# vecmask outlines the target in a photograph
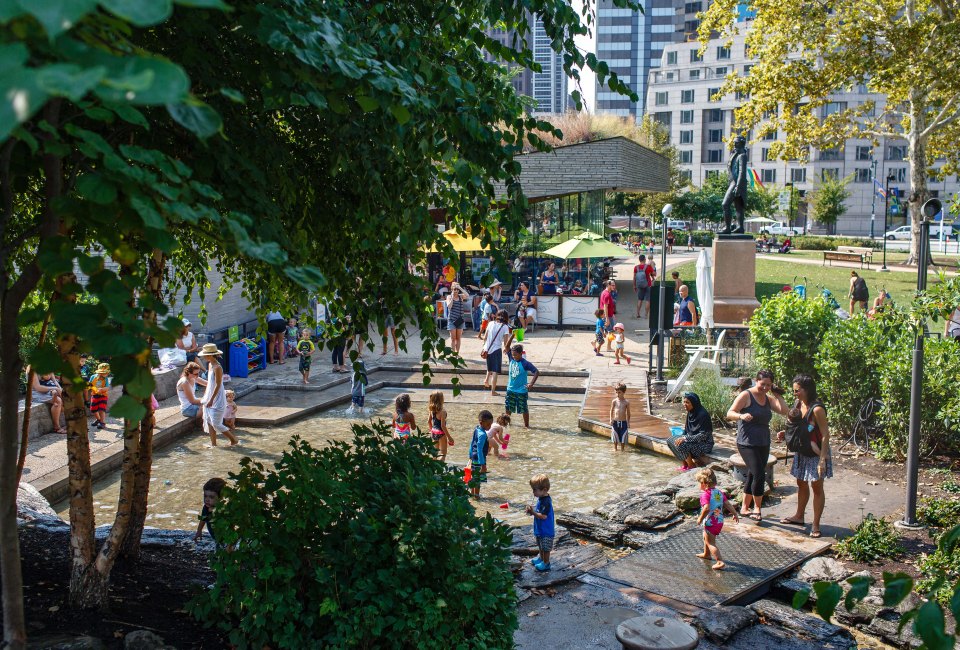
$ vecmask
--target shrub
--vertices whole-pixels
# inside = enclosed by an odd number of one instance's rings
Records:
[[[510,646],[517,625],[513,581],[509,566],[510,529],[488,517],[475,516],[460,473],[452,473],[431,457],[432,447],[416,436],[407,443],[392,440],[382,422],[372,429],[355,425],[352,446],[340,441],[318,450],[295,436],[273,469],[267,470],[259,463],[245,457],[212,521],[220,542],[231,550],[217,552],[211,560],[217,583],[191,603],[192,612],[201,620],[229,632],[230,643],[243,648],[369,647],[480,648]]]
[[[801,235],[791,238],[793,244],[796,249],[805,250],[826,251],[837,250],[837,246],[851,246],[871,248],[877,250],[882,249],[882,242],[873,241],[869,239],[848,237],[829,237],[819,236]]]
[[[921,500],[917,513],[919,520],[925,525],[935,528],[945,528],[956,524],[960,519],[960,500],[927,497]]]
[[[826,331],[820,344],[815,364],[817,372],[817,385],[819,396],[830,408],[830,427],[849,432],[853,429],[859,410],[869,397],[879,398],[881,391],[881,378],[884,365],[883,360],[892,347],[902,348],[905,342],[900,325],[902,321],[899,312],[887,312],[884,319],[870,320],[860,315],[845,321],[840,321]]]
[[[805,300],[792,291],[767,298],[755,312],[749,323],[751,341],[754,347],[754,365],[771,370],[780,384],[785,386],[798,373],[815,374],[814,362],[821,342],[825,334],[837,319],[829,305],[819,296]]]
[[[701,246],[706,247],[711,246],[716,233],[709,230],[700,230],[696,231],[675,231],[675,246],[687,246],[688,237],[692,237],[695,246]]]
[[[838,542],[835,547],[835,551],[838,557],[859,562],[873,562],[883,559],[896,557],[904,552],[898,536],[890,523],[883,519],[875,518],[872,514],[868,514],[866,518],[858,525],[852,535]]]
[[[934,553],[921,555],[918,565],[921,577],[917,584],[917,591],[945,606],[949,606],[954,592],[960,580],[960,552],[951,552],[941,544]]]
[[[698,395],[703,406],[711,416],[715,424],[724,427],[728,426],[726,420],[726,413],[732,403],[734,396],[730,387],[724,384],[718,374],[707,369],[699,369],[692,373],[690,390]]]

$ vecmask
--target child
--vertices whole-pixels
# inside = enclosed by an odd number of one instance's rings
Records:
[[[298,331],[297,320],[291,317],[288,321],[285,333],[285,357],[295,356],[298,352],[297,348],[298,338]]]
[[[472,474],[470,492],[475,497],[480,497],[480,484],[487,481],[486,474],[487,470],[486,457],[490,447],[489,434],[494,419],[489,410],[481,410],[478,416],[479,424],[474,430],[469,452]]]
[[[606,341],[605,322],[605,315],[603,309],[597,309],[595,312],[596,321],[595,326],[595,339],[593,346],[596,356],[602,357],[604,355],[601,352],[602,348]]]
[[[110,366],[106,363],[100,363],[97,367],[95,374],[91,378],[88,385],[91,393],[91,412],[95,418],[94,426],[100,429],[105,429],[105,415],[107,410],[108,404]]]
[[[501,457],[506,461],[507,457],[505,453],[501,454],[501,450],[505,451],[507,447],[510,435],[505,432],[505,428],[510,425],[511,417],[505,413],[497,417],[495,422],[491,427],[489,434],[489,438],[493,443],[494,456]]]
[[[680,286],[683,284],[680,278],[680,273],[674,270],[671,274],[671,277],[673,280],[675,288],[675,292],[674,301],[678,302],[680,298]]]
[[[481,310],[481,319],[480,330],[477,336],[478,339],[483,339],[487,328],[492,320],[495,318],[498,309],[493,297],[489,292],[484,295],[484,303]]]
[[[529,428],[529,412],[527,404],[528,391],[536,382],[539,376],[538,369],[524,357],[523,345],[515,344],[511,348],[511,359],[509,363],[509,375],[505,404],[505,411],[508,416],[514,412],[522,414],[525,428]],[[534,372],[533,377],[529,384],[527,382],[528,372]]]
[[[535,506],[526,505],[526,513],[533,516],[533,530],[539,551],[539,555],[531,561],[537,571],[542,572],[551,570],[550,555],[554,543],[555,533],[554,514],[551,497],[549,496],[550,480],[545,474],[540,474],[529,480],[534,495],[537,499]]]
[[[210,478],[203,486],[203,505],[197,531],[194,538],[194,542],[199,542],[202,537],[202,532],[205,525],[207,530],[214,542],[219,548],[219,544],[211,526],[211,520],[214,509],[219,501],[222,490],[226,485],[225,479],[220,478]]]
[[[620,451],[625,451],[625,443],[627,442],[630,416],[630,408],[629,401],[625,399],[626,385],[621,382],[615,388],[616,396],[611,403],[609,418],[612,429],[611,436],[616,451],[619,442]]]
[[[95,372],[96,366],[95,360],[91,359],[89,355],[85,353],[80,353],[80,366],[79,370],[80,376],[84,383],[85,387],[83,391],[83,397],[84,405],[88,410],[91,406],[91,391],[89,387],[89,383],[91,378]]]
[[[409,412],[411,405],[411,399],[408,393],[403,393],[398,395],[395,401],[395,415],[392,423],[394,431],[393,436],[394,439],[405,441],[409,438],[414,428],[416,429],[415,416]]]
[[[231,432],[233,432],[235,428],[236,415],[238,408],[235,399],[235,392],[232,390],[225,390],[226,406],[224,412],[224,425],[228,427]]]
[[[442,391],[436,391],[430,394],[428,404],[428,415],[432,440],[438,452],[438,460],[445,462],[448,444],[453,446],[453,440],[449,433],[446,423],[447,413],[444,407],[444,397]]]
[[[302,375],[302,384],[309,384],[309,377],[312,361],[312,357],[315,351],[315,344],[310,340],[311,332],[309,329],[304,329],[300,335],[300,340],[297,342],[296,349],[300,357],[299,362],[299,370]]]
[[[368,383],[367,369],[362,358],[358,358],[356,362],[359,367],[352,376],[351,395],[351,403],[350,412],[357,412],[362,413],[364,408],[366,387]]]
[[[624,327],[623,323],[616,323],[614,327],[615,356],[616,360],[613,365],[620,365],[620,360],[621,358],[626,360],[627,364],[631,363],[631,358],[626,355],[624,349],[625,342]]]
[[[697,525],[703,525],[704,550],[696,556],[705,559],[712,557],[716,562],[711,566],[715,570],[721,570],[726,568],[716,544],[716,538],[721,531],[724,519],[724,510],[728,510],[734,518],[735,522],[739,522],[739,517],[737,511],[721,490],[716,488],[717,480],[713,471],[708,468],[702,468],[695,476],[702,490],[700,500],[702,508],[697,521]]]

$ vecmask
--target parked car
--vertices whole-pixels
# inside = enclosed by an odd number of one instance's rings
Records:
[[[674,230],[680,230],[684,231],[688,229],[688,225],[686,221],[671,219],[667,219],[667,229],[671,228]]]
[[[777,223],[775,224],[770,224],[764,227],[760,232],[778,236],[796,236],[801,234],[801,228],[789,227],[782,223]]]
[[[888,240],[909,240],[911,237],[911,226],[905,225],[890,231],[887,231],[884,236]]]
[[[953,224],[941,224],[937,223],[930,226],[929,237],[933,239],[939,239],[941,234],[941,229],[943,232],[943,238],[948,240],[960,238],[960,226]],[[887,240],[909,240],[911,237],[911,226],[905,225],[894,230],[888,231],[884,234]]]

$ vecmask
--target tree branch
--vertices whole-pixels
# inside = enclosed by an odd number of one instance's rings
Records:
[[[928,137],[934,131],[946,125],[960,117],[960,109],[954,107],[958,96],[954,95],[948,99],[935,118],[930,121],[920,134],[920,137]],[[949,111],[953,111],[951,115],[944,117]]]

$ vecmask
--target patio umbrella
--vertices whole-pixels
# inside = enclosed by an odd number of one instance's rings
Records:
[[[460,235],[455,229],[450,229],[443,232],[444,237],[450,241],[453,247],[456,252],[472,252],[489,250],[489,246],[484,246],[480,240],[471,236]],[[430,248],[429,252],[438,252],[436,245]]]
[[[745,223],[757,223],[770,224],[779,223],[779,221],[770,218],[760,217],[754,217],[746,220],[745,219]]]
[[[614,257],[619,258],[632,257],[631,253],[623,248],[597,236],[593,233],[583,233],[585,234],[552,247],[544,251],[544,255],[565,259],[586,258],[599,258]]]
[[[696,268],[697,272],[696,279],[697,301],[702,312],[701,322],[704,328],[711,328],[714,326],[713,307],[714,303],[712,275],[712,254],[708,249],[702,248],[696,263]]]

